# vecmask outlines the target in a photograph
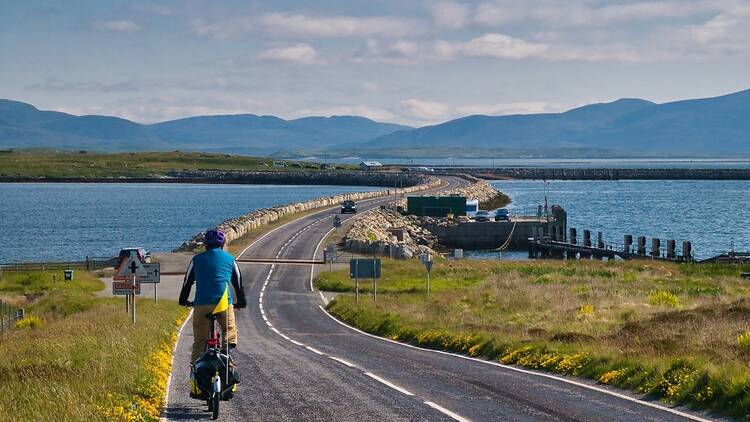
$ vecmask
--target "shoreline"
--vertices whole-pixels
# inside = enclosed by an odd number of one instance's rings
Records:
[[[745,169],[679,168],[540,168],[518,167],[505,167],[501,168],[456,168],[449,171],[466,173],[487,180],[722,180],[726,181],[733,180],[750,180],[750,168]]]

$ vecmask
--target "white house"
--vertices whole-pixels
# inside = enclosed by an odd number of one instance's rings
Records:
[[[363,170],[371,170],[375,168],[382,167],[383,165],[382,163],[375,161],[364,161],[359,164],[359,167]]]

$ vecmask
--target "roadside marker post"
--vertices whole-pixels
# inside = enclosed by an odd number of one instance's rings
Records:
[[[432,255],[428,253],[420,255],[420,259],[426,269],[426,287],[427,297],[429,297],[430,289],[430,274],[432,267],[433,262],[432,259]]]

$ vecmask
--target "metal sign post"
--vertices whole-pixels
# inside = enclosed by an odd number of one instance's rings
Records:
[[[124,254],[118,266],[118,270],[113,279],[113,295],[126,295],[126,311],[132,312],[132,323],[135,324],[136,320],[136,315],[135,296],[140,293],[140,284],[138,279],[149,275],[143,263],[135,250],[131,250],[126,259]]]
[[[374,259],[350,259],[350,277],[355,279],[356,302],[359,303],[359,278],[373,278],[373,301],[376,301],[376,279],[380,277],[381,270],[380,272],[381,263],[379,258]]]
[[[420,255],[420,259],[427,271],[426,274],[426,291],[428,298],[430,291],[430,274],[433,262],[431,254],[428,253]]]

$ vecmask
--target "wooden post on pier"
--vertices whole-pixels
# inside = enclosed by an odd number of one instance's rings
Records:
[[[692,260],[692,245],[690,241],[683,241],[682,244],[682,256],[685,261],[689,261]]]
[[[675,259],[676,257],[676,243],[674,239],[670,239],[668,240],[667,241],[667,246],[666,257],[669,259]]]
[[[569,228],[569,243],[573,245],[576,245],[577,243],[577,230],[574,228]]]
[[[640,255],[646,255],[646,240],[645,236],[638,236],[637,241],[637,254]]]
[[[590,230],[585,229],[583,232],[583,246],[586,247],[591,247],[592,245],[591,238],[591,234]]]
[[[624,234],[623,251],[624,253],[628,254],[632,253],[632,248],[633,236],[628,234],[626,234],[625,236]]]
[[[605,245],[603,239],[603,234],[600,230],[598,233],[597,231],[597,248],[602,249],[604,249]]]
[[[652,238],[651,252],[651,256],[654,257],[659,257],[660,255],[661,240],[658,238]]]

